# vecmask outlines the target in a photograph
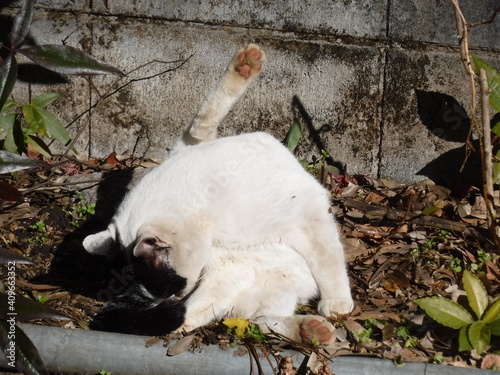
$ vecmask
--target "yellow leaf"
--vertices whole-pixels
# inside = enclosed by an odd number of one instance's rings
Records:
[[[236,336],[241,337],[246,333],[248,332],[250,324],[249,321],[243,318],[231,318],[221,322],[225,325],[231,329],[234,329],[234,332]]]

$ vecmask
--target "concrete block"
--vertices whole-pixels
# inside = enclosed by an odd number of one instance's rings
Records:
[[[132,0],[130,1],[109,1],[109,10],[104,9],[102,2],[97,1],[93,3],[94,10],[98,12],[108,12],[114,15],[121,15],[158,18],[183,21],[255,28],[276,29],[287,31],[302,31],[314,33],[343,34],[371,37],[380,37],[386,34],[386,14],[387,0],[377,1],[368,0],[354,1],[304,0],[281,1],[277,2],[253,0],[242,2],[226,0],[209,1],[205,0],[169,1]]]
[[[458,44],[454,11],[451,1],[419,0],[399,0],[390,3],[389,38],[442,44],[454,46]],[[497,17],[493,23],[472,28],[469,35],[471,47],[500,48],[500,41],[498,37],[500,30],[500,17]],[[493,12],[498,6],[498,1],[492,0],[477,1],[473,0],[461,0],[460,6],[467,22],[472,23],[489,19]]]
[[[280,139],[285,136],[295,117],[294,96],[299,101],[312,119],[313,131],[322,128],[319,137],[323,146],[335,160],[345,163],[350,171],[373,172],[377,164],[375,160],[378,152],[380,115],[379,106],[382,69],[379,52],[376,48],[290,40],[284,40],[273,33],[248,33],[240,29],[195,27],[120,19],[115,22],[95,22],[93,55],[102,57],[126,71],[156,59],[171,61],[196,53],[181,69],[151,79],[133,83],[101,104],[92,117],[92,155],[101,156],[113,151],[134,150],[136,154],[147,153],[153,156],[161,156],[166,148],[171,148],[179,135],[188,126],[202,100],[222,73],[235,52],[250,42],[259,42],[268,55],[263,74],[221,124],[220,135],[225,136],[249,131],[266,130]],[[134,72],[133,77],[145,77],[166,68],[157,64]],[[96,87],[111,87],[112,77],[99,77],[95,79]],[[306,145],[311,132],[305,128],[303,141]]]
[[[471,99],[469,81],[459,57],[457,53],[439,52],[421,52],[391,49],[387,56],[387,77],[384,101],[380,168],[379,175],[386,178],[391,178],[401,182],[412,182],[429,177],[440,183],[455,183],[459,178],[458,172],[464,159],[463,146],[469,128]],[[476,179],[480,170],[476,165],[471,168],[472,173],[465,178]],[[493,55],[484,56],[493,63]],[[496,66],[500,65],[497,57]]]

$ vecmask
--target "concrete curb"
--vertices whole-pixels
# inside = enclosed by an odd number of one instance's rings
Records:
[[[166,356],[166,348],[158,343],[149,348],[145,347],[144,337],[105,332],[68,329],[28,324],[19,324],[36,346],[49,371],[63,373],[95,374],[102,370],[109,371],[113,374],[139,375],[192,374],[246,374],[250,372],[249,356],[236,356],[233,349],[225,351],[216,346],[204,347],[201,353],[192,353],[186,352],[172,357]],[[335,357],[330,368],[337,375],[372,375],[376,374],[393,375],[490,375],[498,374],[497,371],[455,367],[421,363],[409,363],[399,367],[394,365],[392,361],[355,356]],[[291,356],[296,367],[309,359],[302,354],[296,352],[282,353]],[[273,373],[267,359],[261,358],[261,364],[265,375]],[[0,368],[8,368],[6,358],[0,353]]]

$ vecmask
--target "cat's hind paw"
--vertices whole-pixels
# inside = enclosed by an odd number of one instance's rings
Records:
[[[330,345],[334,343],[336,339],[335,329],[333,325],[324,318],[319,316],[308,316],[304,318],[299,327],[300,331],[300,335],[302,342],[312,344],[316,346],[319,345],[326,346]]]
[[[233,61],[233,67],[234,71],[238,73],[242,78],[246,79],[251,78],[255,78],[260,72],[262,68],[265,57],[265,53],[261,50],[259,46],[254,44],[249,44],[246,48],[239,51],[235,57]]]

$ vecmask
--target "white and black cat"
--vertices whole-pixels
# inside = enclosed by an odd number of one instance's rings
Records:
[[[86,237],[82,245],[91,253],[112,256],[113,251],[125,251],[132,267],[137,284],[136,288],[105,307],[100,318],[108,326],[126,325],[128,331],[149,334],[163,334],[173,330],[191,330],[228,315],[247,318],[258,323],[265,331],[270,329],[293,339],[306,341],[315,338],[325,345],[333,340],[333,327],[324,317],[351,312],[353,306],[342,246],[339,240],[334,219],[329,211],[329,193],[297,161],[283,145],[270,135],[261,132],[216,139],[217,125],[261,71],[265,55],[257,45],[250,45],[237,53],[217,87],[206,100],[191,125],[167,160],[144,177],[126,196],[106,230]],[[294,315],[295,305],[306,302],[319,296],[318,311],[323,317]]]

